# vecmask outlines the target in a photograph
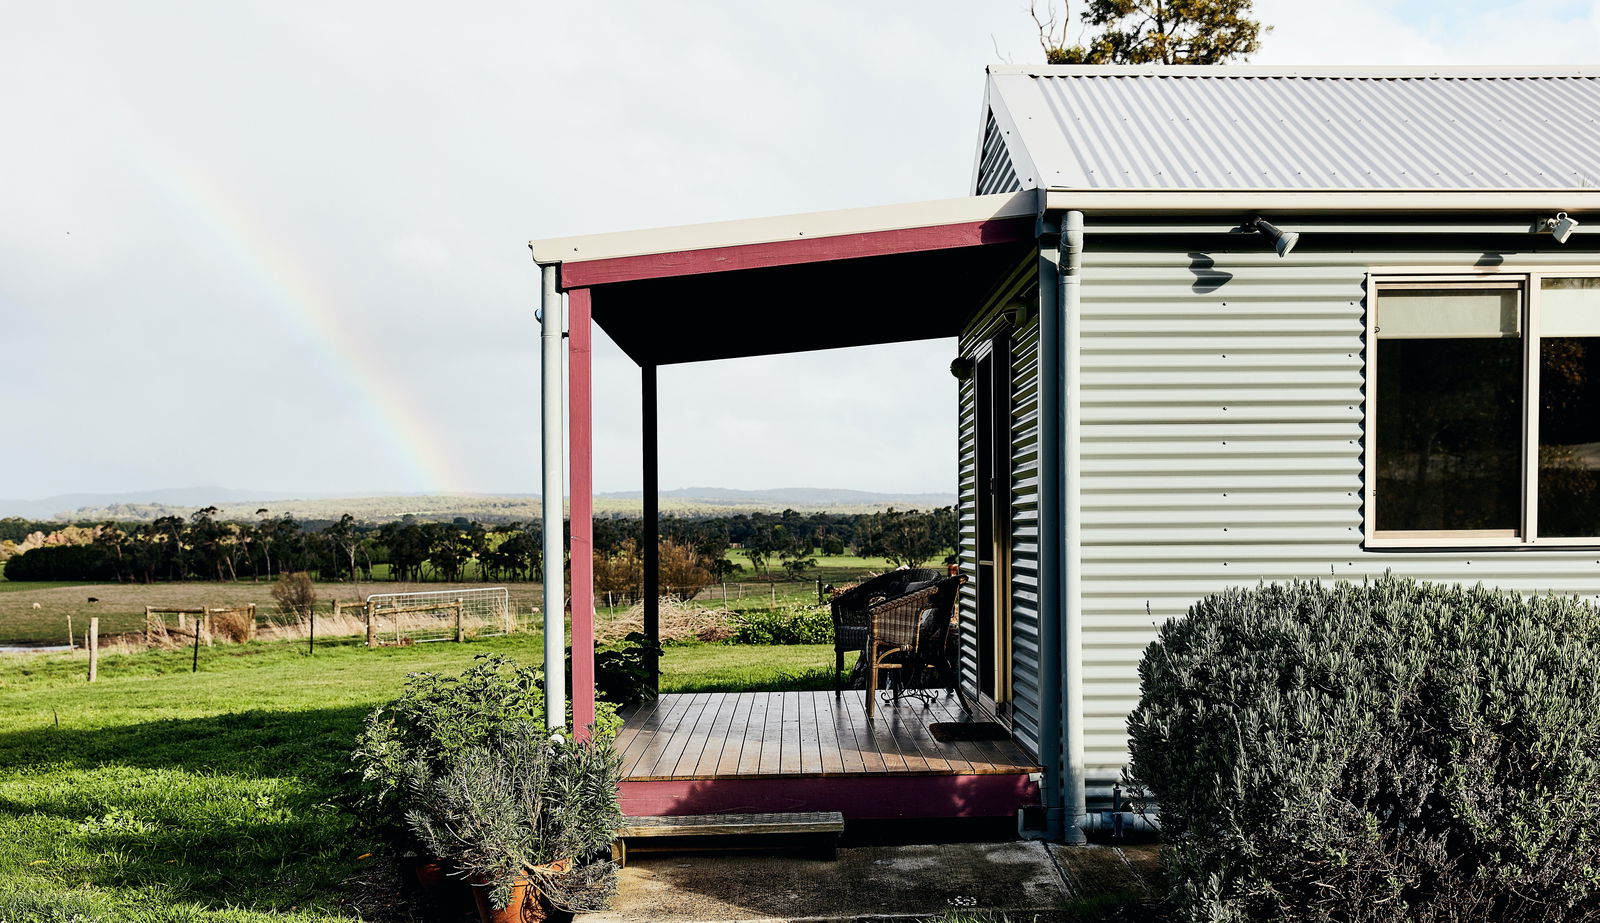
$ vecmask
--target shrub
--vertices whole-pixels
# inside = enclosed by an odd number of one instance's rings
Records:
[[[1595,609],[1573,598],[1520,596],[1506,591],[1434,585],[1387,577],[1363,585],[1296,583],[1225,592],[1200,601],[1184,620],[1168,621],[1142,660],[1142,701],[1129,720],[1132,780],[1158,799],[1168,844],[1164,854],[1179,910],[1192,920],[1425,921],[1594,919],[1600,906],[1600,616]]]
[[[307,572],[283,573],[270,590],[271,595],[284,615],[302,618],[310,616],[317,601],[317,595],[315,585]]]
[[[731,642],[741,644],[820,644],[833,642],[833,628],[829,610],[813,608],[781,608],[769,610],[755,610],[734,616],[734,633]]]
[[[524,724],[543,726],[545,711],[541,672],[499,654],[476,655],[473,665],[455,677],[426,672],[411,674],[398,697],[372,711],[364,721],[353,756],[362,783],[357,802],[364,822],[378,831],[391,834],[399,833],[404,804],[403,779],[417,767],[436,775],[470,749],[495,745],[503,733]],[[621,727],[613,706],[597,702],[596,736],[611,737]]]
[[[634,632],[627,635],[621,644],[597,650],[594,657],[596,694],[599,698],[620,708],[639,704],[654,697],[659,673],[659,658],[662,652],[661,645],[652,641],[644,633]],[[652,669],[651,660],[657,665]]]
[[[584,744],[552,738],[536,721],[517,721],[506,726],[488,745],[467,747],[444,765],[431,766],[419,760],[406,766],[407,828],[428,852],[453,864],[457,874],[489,881],[491,903],[498,908],[507,907],[513,883],[524,876],[557,908],[571,912],[598,911],[614,889],[615,869],[608,850],[622,819],[616,795],[620,774],[615,753],[606,737]]]

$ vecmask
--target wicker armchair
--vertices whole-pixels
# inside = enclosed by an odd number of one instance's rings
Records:
[[[833,688],[837,697],[841,692],[841,676],[844,671],[844,655],[848,652],[865,650],[870,629],[869,609],[874,605],[888,599],[904,595],[910,589],[920,589],[945,576],[941,569],[917,568],[891,571],[868,579],[833,596],[830,602],[835,641],[836,668]]]
[[[912,677],[927,669],[942,675],[945,687],[956,693],[964,710],[970,710],[957,682],[950,641],[956,621],[960,588],[966,583],[966,576],[952,576],[937,581],[932,585],[874,605],[869,610],[869,636],[866,649],[868,673],[866,714],[869,720],[875,715],[879,671],[900,670],[901,681],[896,684],[896,703]]]

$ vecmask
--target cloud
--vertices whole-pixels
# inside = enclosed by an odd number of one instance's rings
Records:
[[[448,8],[416,1],[303,3],[96,2],[19,5],[0,38],[0,114],[8,139],[0,151],[0,317],[13,396],[3,491],[15,496],[204,483],[243,484],[263,489],[536,491],[538,480],[536,278],[524,242],[532,238],[954,196],[968,190],[986,64],[1038,59],[1033,29],[1021,2],[889,4],[821,0],[801,6],[708,0],[692,7],[627,0],[610,3],[486,2]],[[877,349],[669,369],[663,372],[663,483],[758,487],[788,484],[939,490],[954,484],[954,407],[945,341]],[[1586,61],[1597,36],[1595,3],[1322,4],[1259,0],[1262,17],[1275,24],[1260,63]],[[637,370],[602,343],[598,346],[597,480],[607,490],[637,485]],[[874,439],[894,419],[900,438]]]

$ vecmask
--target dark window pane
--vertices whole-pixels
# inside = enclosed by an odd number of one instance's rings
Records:
[[[1376,423],[1376,528],[1380,531],[1450,530],[1520,530],[1522,345],[1520,336],[1434,339],[1379,339],[1377,344]]]
[[[1539,481],[1538,486],[1539,516],[1538,535],[1554,537],[1600,537],[1600,492],[1596,488],[1596,475],[1600,465],[1600,337],[1546,337],[1541,340]]]

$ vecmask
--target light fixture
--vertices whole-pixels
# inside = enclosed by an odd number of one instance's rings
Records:
[[[950,372],[957,380],[964,381],[972,379],[975,368],[975,360],[970,357],[958,357],[950,364]]]
[[[1256,217],[1246,222],[1244,228],[1262,233],[1272,240],[1276,253],[1280,258],[1288,256],[1297,244],[1300,235],[1296,232],[1284,231],[1260,217]]]
[[[1572,218],[1565,212],[1559,212],[1555,217],[1546,219],[1538,225],[1539,229],[1549,231],[1556,242],[1563,245],[1580,223]]]

